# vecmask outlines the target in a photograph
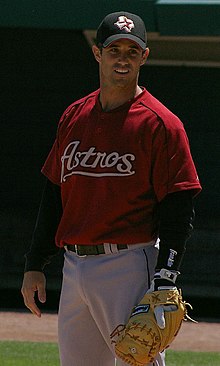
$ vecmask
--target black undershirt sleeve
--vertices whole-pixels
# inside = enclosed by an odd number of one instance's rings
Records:
[[[160,248],[156,269],[166,268],[172,270],[178,271],[180,267],[186,248],[186,243],[190,236],[193,228],[194,213],[193,200],[193,191],[187,190],[168,194],[159,204],[159,220],[160,224],[159,228]]]
[[[31,243],[29,251],[25,255],[25,272],[30,271],[43,271],[46,264],[50,263],[51,258],[59,252],[59,248],[55,244],[55,237],[58,225],[60,221],[62,213],[62,209],[61,194],[60,187],[52,183],[47,179],[46,180],[45,185],[43,191],[40,205],[35,227],[32,237]]]

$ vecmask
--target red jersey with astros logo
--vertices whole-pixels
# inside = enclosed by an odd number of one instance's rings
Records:
[[[99,102],[99,89],[69,106],[64,113],[59,123],[56,140],[48,157],[42,169],[43,174],[54,183],[61,186],[63,213],[56,235],[56,244],[61,247],[67,244],[87,244],[110,243],[130,244],[150,241],[158,237],[157,204],[169,193],[185,190],[194,190],[195,194],[201,190],[196,170],[191,155],[188,140],[183,125],[179,119],[147,91],[143,89],[142,93],[132,100],[117,108],[107,112],[103,111]]]

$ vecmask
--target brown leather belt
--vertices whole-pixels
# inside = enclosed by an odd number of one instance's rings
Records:
[[[103,254],[107,253],[105,251],[104,244],[90,245],[83,244],[81,245],[68,245],[66,246],[67,250],[74,252],[78,255],[80,256],[91,255],[96,255]],[[125,244],[114,244],[112,245],[116,245],[118,250],[120,251],[121,250],[128,249],[128,246]]]

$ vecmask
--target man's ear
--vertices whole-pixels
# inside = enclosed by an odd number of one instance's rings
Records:
[[[96,61],[100,63],[101,57],[101,52],[100,48],[99,48],[95,45],[93,45],[92,48],[93,53],[96,60]]]
[[[149,48],[145,48],[147,49],[143,52],[141,66],[145,64],[149,55],[150,51]]]

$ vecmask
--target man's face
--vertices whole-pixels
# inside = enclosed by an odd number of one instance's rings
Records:
[[[144,64],[148,56],[149,50],[143,51],[138,45],[133,42],[129,40],[122,39],[112,43],[107,47],[100,50],[95,46],[93,46],[93,51],[96,59],[99,63],[100,67],[100,79],[103,86],[107,86],[124,87],[129,85],[136,86],[139,73],[140,66]]]

